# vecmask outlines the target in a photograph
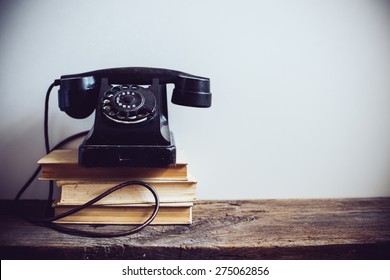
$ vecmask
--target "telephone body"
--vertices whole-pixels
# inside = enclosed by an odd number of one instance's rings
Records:
[[[169,129],[166,85],[171,83],[175,86],[172,95],[172,102],[179,105],[195,107],[211,107],[210,79],[172,70],[155,68],[127,67],[98,70],[79,74],[63,75],[59,81],[60,86],[58,93],[59,108],[73,118],[82,119],[87,117],[96,110],[94,125],[85,138],[79,148],[79,165],[86,167],[163,167],[176,163],[176,148],[173,135]]]

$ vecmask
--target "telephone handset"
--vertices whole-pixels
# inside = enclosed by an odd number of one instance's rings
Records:
[[[179,105],[195,107],[211,107],[210,79],[172,70],[153,68],[130,67],[128,68],[116,68],[100,70],[77,74],[61,76],[59,92],[59,107],[71,117],[80,119],[88,117],[96,110],[94,126],[79,147],[79,165],[87,167],[118,167],[122,166],[143,167],[161,167],[176,163],[176,149],[172,133],[169,129],[168,120],[167,97],[166,85],[171,83],[175,86],[172,95],[172,102]]]

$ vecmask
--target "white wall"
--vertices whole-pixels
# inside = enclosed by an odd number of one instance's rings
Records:
[[[112,67],[129,66],[161,67],[205,76],[211,79],[213,106],[209,109],[197,109],[170,105],[170,124],[175,136],[178,148],[186,152],[191,173],[198,179],[198,199],[295,198],[326,197],[390,196],[390,4],[385,1],[340,0],[322,1],[285,0],[273,1],[208,1],[204,0],[188,1],[171,0],[159,1],[48,1],[34,1],[0,1],[0,127],[1,199],[13,197],[35,168],[35,162],[44,154],[43,131],[43,111],[45,92],[50,83],[61,75]],[[57,108],[57,95],[52,94],[50,117],[50,135],[53,144],[71,134],[91,127],[94,119],[80,120],[71,119]],[[47,183],[35,181],[26,198],[45,198]]]

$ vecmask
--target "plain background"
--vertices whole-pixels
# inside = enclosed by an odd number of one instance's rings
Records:
[[[390,196],[390,6],[388,1],[370,0],[355,0],[305,1],[301,0],[183,1],[176,0],[154,1],[67,1],[38,0],[34,1],[0,1],[0,127],[1,199],[11,199],[35,169],[37,160],[44,154],[43,115],[45,92],[51,82],[62,75],[113,67],[140,66],[174,69],[211,78],[214,105],[208,109],[187,108],[170,104],[170,128],[174,133],[177,145],[187,156],[190,171],[198,181],[198,199],[322,198],[341,197]],[[71,134],[91,128],[93,117],[83,120],[72,119],[58,109],[56,89],[50,101],[50,135],[52,145]],[[35,180],[25,198],[46,198],[47,183]]]

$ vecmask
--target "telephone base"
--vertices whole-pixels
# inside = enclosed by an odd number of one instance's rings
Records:
[[[167,146],[134,145],[88,145],[82,144],[79,148],[79,165],[85,167],[166,167],[169,165],[176,163],[176,148],[174,144]]]

